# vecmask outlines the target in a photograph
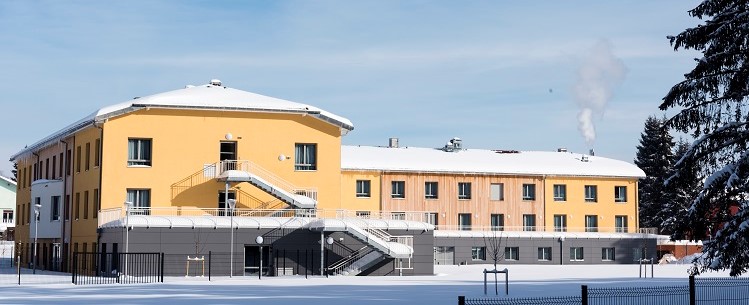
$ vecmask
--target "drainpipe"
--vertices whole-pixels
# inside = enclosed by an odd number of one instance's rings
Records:
[[[103,151],[104,140],[103,133],[103,122],[95,122],[93,125],[100,130],[99,144],[99,150],[95,152],[94,159],[98,158],[99,162],[99,180],[98,187],[99,191],[98,194],[99,198],[94,198],[98,204],[98,210],[93,211],[98,214],[101,209],[101,200],[103,191],[102,187],[103,165],[103,161],[102,154],[99,152]],[[102,247],[100,242],[101,238],[101,229],[100,231],[98,223],[100,220],[100,215],[97,215],[97,247]],[[92,249],[96,252],[96,249]]]

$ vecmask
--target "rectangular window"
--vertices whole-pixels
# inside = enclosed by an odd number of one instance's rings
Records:
[[[64,163],[63,155],[62,151],[59,155],[59,174],[61,177],[65,174],[63,174]]]
[[[13,211],[11,210],[4,210],[3,213],[3,217],[2,219],[3,223],[7,223],[9,224],[14,222],[13,213]]]
[[[367,198],[371,196],[371,181],[369,180],[357,180],[356,183],[356,197],[363,197]]]
[[[316,164],[316,148],[317,144],[312,144],[296,143],[295,146],[295,170],[304,170],[311,171],[317,169]]]
[[[490,184],[490,199],[494,201],[503,201],[504,199],[504,184],[502,183],[492,183],[494,184]]]
[[[53,155],[52,160],[52,164],[51,169],[52,167],[52,179],[55,179],[56,177],[57,159],[56,155]]]
[[[70,220],[70,210],[71,210],[70,206],[71,202],[71,198],[70,195],[66,195],[63,209],[64,207],[65,220],[68,221]]]
[[[472,260],[475,261],[481,261],[486,260],[486,247],[472,247]]]
[[[598,232],[598,216],[596,215],[587,215],[586,214],[585,219],[586,232]]]
[[[570,261],[584,261],[584,258],[583,247],[571,247],[570,250]]]
[[[565,201],[567,200],[566,191],[566,185],[562,184],[555,184],[554,186],[553,184],[554,197],[554,201]]]
[[[77,146],[76,151],[76,171],[77,173],[81,172],[81,146]]]
[[[150,215],[150,206],[151,208],[150,199],[150,189],[127,189],[127,202],[131,202],[134,209],[135,207],[135,211],[131,211],[132,214],[141,215]]]
[[[634,248],[633,251],[633,261],[637,262],[642,260],[645,259],[645,252],[646,248]]]
[[[232,211],[229,206],[226,205],[227,200],[235,200],[236,198],[236,192],[231,190],[230,190],[228,194],[224,191],[219,191],[217,200],[218,204],[218,216],[229,216]],[[236,208],[236,200],[235,203],[235,207],[233,208]]]
[[[522,187],[522,200],[526,200],[530,201],[535,200],[535,189],[536,185],[534,184],[523,184]]]
[[[49,172],[50,166],[50,162],[49,158],[47,158],[45,164],[44,162],[45,168],[45,179],[49,180],[49,176],[50,170]]]
[[[71,175],[72,167],[71,169],[72,164],[71,160],[72,154],[72,150],[69,149],[68,151],[67,149],[67,153],[65,157],[66,162],[65,160],[66,175]]]
[[[396,220],[406,220],[406,213],[404,212],[391,212],[391,219]]]
[[[405,181],[392,181],[391,184],[391,198],[405,198]]]
[[[627,202],[627,187],[625,186],[615,186],[615,202],[623,203],[621,202]]]
[[[519,247],[505,247],[505,260],[508,261],[515,261],[519,260]]]
[[[80,193],[78,192],[76,193],[75,194],[75,203],[74,212],[74,219],[77,220],[80,218]]]
[[[84,191],[84,208],[83,217],[84,219],[88,219],[89,211],[89,191]]]
[[[152,140],[148,139],[130,138],[128,141],[128,166],[152,166]]]
[[[425,182],[425,199],[438,199],[438,183],[436,182]]]
[[[593,185],[585,185],[584,190],[585,188],[585,201],[588,202],[597,202],[597,186]]]
[[[438,213],[434,212],[428,212],[425,214],[426,222],[435,226],[439,225],[438,224]]]
[[[602,261],[614,261],[615,259],[615,250],[612,246],[611,248],[602,248]]]
[[[523,231],[536,231],[536,215],[534,214],[524,214],[523,217]]]
[[[86,171],[90,170],[90,156],[91,152],[90,150],[91,146],[89,141],[88,143],[85,144],[85,169]]]
[[[494,231],[504,231],[504,214],[491,214],[490,216],[491,230]]]
[[[471,230],[471,217],[472,217],[470,213],[461,213],[458,215],[459,219],[458,220],[459,230]]]
[[[99,189],[94,189],[93,194],[93,218],[98,218],[98,213],[100,209],[100,206]]]
[[[552,256],[552,252],[551,254],[552,248],[550,247],[538,247],[538,260],[541,261],[550,261]]]
[[[567,230],[567,220],[566,215],[562,214],[563,215],[554,215],[554,231],[557,232],[566,232]]]
[[[59,221],[60,219],[60,206],[61,196],[52,196],[51,199],[51,215],[50,220],[53,221]]]
[[[628,221],[627,216],[623,215],[618,215],[616,216],[615,217],[615,231],[618,233],[627,233],[628,231]]]
[[[96,167],[100,166],[101,150],[101,141],[100,139],[96,139],[95,141],[94,150],[94,166]]]
[[[466,200],[471,199],[471,183],[469,182],[459,182],[458,185],[458,199]]]
[[[367,219],[370,218],[371,212],[369,211],[356,211],[356,216],[359,218],[363,218]]]

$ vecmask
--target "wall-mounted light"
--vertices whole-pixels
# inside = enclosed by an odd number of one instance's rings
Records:
[[[231,133],[227,133],[225,136],[226,141],[227,140],[231,140],[233,139],[233,135]]]
[[[291,158],[290,157],[283,154],[281,154],[278,156],[278,160],[281,161],[287,160]]]

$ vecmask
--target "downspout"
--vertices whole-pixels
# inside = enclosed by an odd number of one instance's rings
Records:
[[[95,122],[94,125],[96,128],[100,129],[99,145],[99,149],[94,153],[97,154],[93,157],[96,159],[98,158],[99,164],[99,172],[98,195],[99,197],[95,199],[97,203],[97,210],[93,211],[98,214],[96,218],[97,224],[97,230],[96,228],[97,236],[97,246],[101,248],[101,231],[98,223],[101,219],[100,215],[98,215],[101,210],[101,206],[102,204],[101,200],[103,191],[102,187],[103,165],[103,155],[102,153],[104,144],[103,129],[103,122]],[[95,253],[98,250],[93,249]]]
[[[546,189],[546,174],[542,175],[542,189],[543,199],[542,204],[543,202],[543,214],[542,214],[544,218],[544,232],[546,232],[546,222],[548,219],[548,215],[546,215],[547,195],[545,191]]]

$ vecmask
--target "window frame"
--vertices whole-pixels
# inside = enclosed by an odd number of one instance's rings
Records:
[[[567,215],[565,214],[556,214],[554,215],[553,216],[553,220],[554,232],[567,232]],[[558,218],[560,220],[560,224],[558,227],[557,222]]]
[[[601,260],[605,262],[615,261],[615,248],[613,247],[603,247],[602,250],[602,255]]]
[[[598,202],[597,199],[597,185],[585,185],[584,188],[584,198],[585,202],[593,203]]]
[[[60,213],[61,200],[62,196],[58,195],[54,196],[51,196],[50,201],[50,221],[60,221],[61,216]]]
[[[584,257],[584,247],[570,247],[570,261],[580,262],[585,260]],[[578,259],[578,255],[579,253],[579,257]]]
[[[538,258],[537,256],[538,261],[551,261],[552,259],[552,247],[538,247]]]
[[[371,180],[356,180],[356,197],[359,198],[371,198]]]
[[[425,189],[424,193],[425,199],[430,200],[434,200],[439,198],[439,191],[438,186],[439,186],[438,182],[432,181],[426,181],[425,184]]]
[[[295,171],[317,171],[317,150],[317,143],[295,143],[295,161],[294,165]]]
[[[458,216],[458,230],[463,231],[469,231],[471,230],[472,222],[472,217],[473,217],[471,213],[459,213]],[[467,223],[464,220],[464,218],[468,220]]]
[[[535,201],[536,199],[536,184],[534,183],[523,183],[522,186],[522,200],[525,201]]]
[[[486,261],[486,247],[483,247],[479,246],[477,247],[472,247],[471,250],[472,261]]]
[[[127,167],[153,167],[153,143],[152,138],[128,138],[128,146]],[[133,151],[131,144],[135,146]],[[135,155],[131,155],[134,151]],[[145,148],[148,151],[144,151]]]
[[[585,232],[598,232],[599,230],[598,219],[599,215],[585,215]]]
[[[136,199],[132,201],[129,201],[133,203],[132,207],[137,208],[149,208],[149,210],[139,211],[137,215],[150,215],[151,200],[151,189],[137,188],[127,188],[126,191],[126,200],[130,200],[132,198]],[[142,202],[145,194],[145,198],[147,202]],[[131,215],[133,213],[131,210]],[[132,192],[132,196],[130,195]]]
[[[471,191],[471,182],[458,182],[458,192],[457,197],[458,195],[458,200],[471,200],[472,196]]]
[[[393,180],[395,181],[391,181],[391,198],[396,199],[405,199],[406,196],[405,191],[405,181],[397,180]]]
[[[519,261],[519,247],[505,247],[504,252],[505,252],[505,256],[504,257],[505,261]]]
[[[490,183],[490,200],[495,201],[504,201],[504,183]],[[495,190],[495,186],[496,188],[496,193]],[[497,196],[494,195],[496,194]]]
[[[555,201],[566,202],[567,200],[566,184],[554,184],[553,187],[553,200]]]
[[[490,221],[491,231],[504,231],[505,223],[504,218],[505,218],[504,214],[499,213],[501,214],[490,214]],[[497,221],[496,221],[496,225],[494,220],[499,220]]]
[[[614,199],[615,203],[626,203],[627,201],[627,186],[614,186]]]
[[[536,214],[523,214],[523,231],[536,231]],[[528,225],[528,220],[532,220],[532,225]]]
[[[615,215],[615,232],[618,233],[628,233],[628,216],[626,215]],[[620,226],[620,219],[622,220],[621,222],[622,226]]]

